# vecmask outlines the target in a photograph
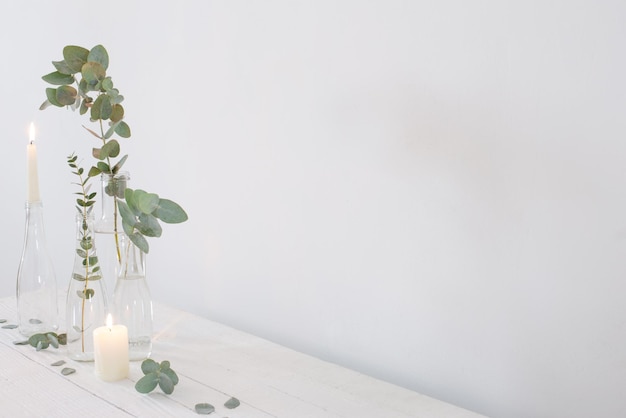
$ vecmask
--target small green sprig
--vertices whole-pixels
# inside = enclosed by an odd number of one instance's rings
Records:
[[[50,346],[58,349],[60,345],[66,345],[67,341],[67,337],[66,334],[57,334],[53,332],[46,333],[41,333],[35,334],[29,337],[28,342],[31,346],[35,347],[37,352]]]
[[[179,380],[178,376],[170,366],[170,362],[166,360],[158,363],[151,359],[147,359],[142,362],[141,368],[144,376],[136,382],[135,387],[138,392],[143,393],[148,393],[155,389],[158,385],[164,393],[168,395],[172,393],[176,384],[178,384]]]
[[[78,166],[76,162],[78,157],[73,154],[67,157],[67,162],[73,174],[77,176],[79,180],[75,185],[79,186],[80,191],[75,193],[79,196],[76,200],[76,207],[81,217],[81,225],[79,229],[80,247],[76,249],[76,253],[82,260],[82,266],[85,268],[83,274],[77,273],[73,273],[72,278],[84,284],[83,288],[75,293],[82,299],[81,306],[81,327],[75,326],[76,331],[81,334],[81,345],[84,353],[85,347],[85,310],[86,300],[91,299],[95,294],[95,290],[89,287],[91,281],[100,280],[101,276],[98,259],[93,248],[94,244],[94,240],[90,233],[88,222],[88,218],[95,202],[96,192],[90,193],[89,177],[84,177],[84,169]]]

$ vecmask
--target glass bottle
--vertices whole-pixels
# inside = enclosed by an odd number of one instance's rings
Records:
[[[55,331],[58,327],[58,296],[54,269],[47,249],[43,219],[43,205],[41,201],[26,202],[26,218],[24,244],[21,258],[18,270],[16,292],[17,296],[17,303],[18,325],[20,333],[27,336],[48,331]]]
[[[123,199],[125,190],[130,179],[129,172],[120,172],[114,175],[108,174],[101,174],[101,193],[99,194],[101,201],[101,215],[95,225],[95,230],[98,244],[98,248],[101,270],[102,270],[106,288],[111,292],[114,290],[116,281],[118,275],[122,257],[123,235],[122,223],[117,204],[116,198]]]
[[[145,274],[145,253],[135,246],[128,237],[124,236],[124,244],[122,254],[122,262],[113,297],[113,314],[116,322],[124,325],[128,328],[129,348],[129,354],[130,360],[143,360],[150,356],[152,348],[153,312],[152,301]]]
[[[94,218],[92,213],[78,213],[76,218],[77,226],[76,247],[73,271],[68,290],[66,304],[67,336],[67,348],[70,358],[81,361],[94,361],[93,330],[105,324],[105,316],[108,311],[107,294],[103,281],[95,245],[94,226]]]

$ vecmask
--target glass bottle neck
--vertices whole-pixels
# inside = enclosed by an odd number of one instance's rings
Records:
[[[123,250],[122,262],[119,274],[119,279],[132,279],[145,277],[145,253],[133,244],[126,235],[124,239],[125,244]]]

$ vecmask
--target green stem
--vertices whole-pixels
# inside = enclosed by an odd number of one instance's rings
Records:
[[[121,262],[121,253],[119,240],[118,227],[118,212],[117,195],[113,194],[114,216],[114,220],[113,218],[114,226],[114,235],[116,250],[116,254],[119,265]],[[104,137],[104,131],[103,126],[102,119],[100,119],[99,124],[101,132],[101,139],[104,145],[106,145],[106,140]],[[112,169],[110,158],[107,155],[107,163],[110,169]],[[111,170],[110,177],[111,175],[111,181],[115,181],[114,174]]]
[[[89,271],[90,265],[89,258],[90,254],[88,246],[84,246],[87,248],[83,248],[85,252],[85,278],[82,301],[81,304],[81,342],[82,352],[85,353],[85,307],[87,292],[89,281]],[[86,190],[84,186],[82,175],[79,174],[79,178],[83,196],[83,199],[86,203],[87,199],[87,195]],[[82,215],[83,219],[83,222],[87,223],[87,206],[83,206],[83,211]],[[81,242],[85,241],[85,230],[82,224],[80,228],[81,232]],[[87,230],[88,232],[88,225]]]

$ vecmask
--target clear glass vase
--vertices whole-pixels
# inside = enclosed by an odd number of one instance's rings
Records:
[[[153,311],[152,301],[145,274],[145,254],[130,241],[125,235],[123,241],[122,261],[113,297],[113,314],[116,322],[124,325],[128,328],[129,348],[129,360],[143,360],[150,356],[152,349]]]
[[[95,225],[96,238],[98,243],[98,248],[100,265],[107,290],[110,292],[114,291],[116,280],[119,274],[119,269],[122,259],[123,237],[124,237],[121,218],[118,208],[116,198],[124,199],[124,192],[127,187],[130,176],[128,172],[120,172],[115,175],[107,174],[101,174],[101,191],[100,195],[101,205],[101,215]],[[108,295],[111,297],[112,293]]]
[[[77,214],[76,220],[77,224],[76,248],[74,266],[67,294],[66,305],[67,335],[67,348],[69,357],[75,360],[84,361],[94,361],[93,330],[105,324],[105,317],[108,311],[108,298],[97,254],[94,230],[94,219],[92,213],[84,214]]]
[[[18,327],[21,334],[27,336],[48,331],[54,331],[58,329],[58,296],[54,269],[47,249],[43,219],[43,206],[41,201],[26,203],[26,217],[24,243],[22,254],[18,270],[16,292],[17,300]]]

